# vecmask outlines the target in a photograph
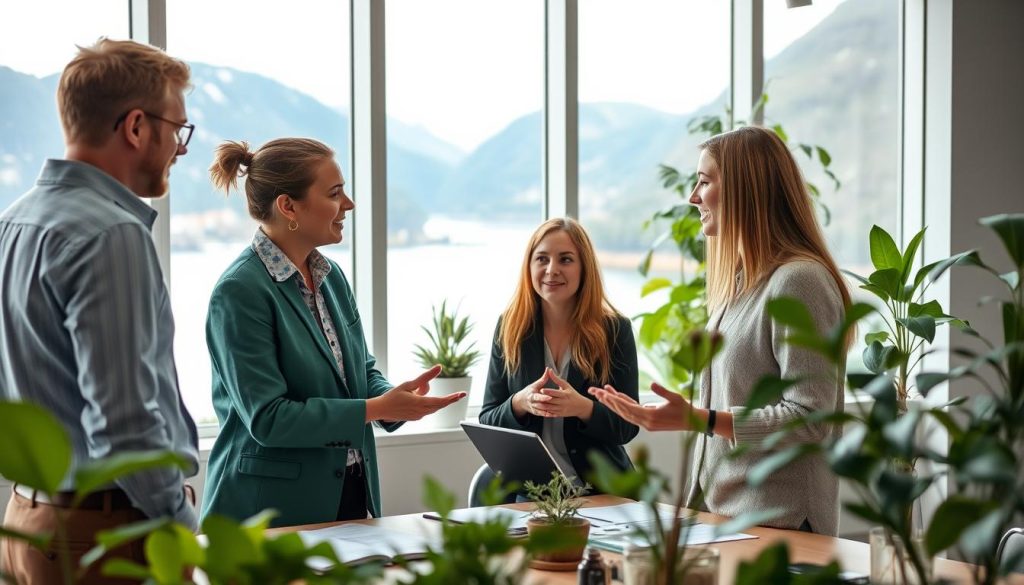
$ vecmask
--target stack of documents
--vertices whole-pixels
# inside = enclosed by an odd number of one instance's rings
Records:
[[[654,533],[656,525],[651,511],[646,504],[638,502],[614,506],[587,508],[581,508],[578,513],[591,521],[591,529],[588,541],[593,546],[614,552],[622,553],[627,544],[642,547],[648,546],[647,540],[639,533]],[[715,526],[693,522],[692,512],[687,514],[692,514],[683,520],[686,525],[680,537],[680,545],[697,545],[756,538],[748,534],[716,534]],[[672,521],[672,513],[659,509],[659,515],[663,528],[668,528]]]
[[[422,536],[409,534],[371,525],[352,523],[315,530],[299,531],[299,535],[307,547],[323,542],[328,542],[342,563],[350,565],[373,562],[391,563],[398,555],[408,560],[422,559],[430,549],[441,550],[440,543]],[[331,567],[333,563],[326,559],[314,559],[309,566],[316,570],[323,570]]]

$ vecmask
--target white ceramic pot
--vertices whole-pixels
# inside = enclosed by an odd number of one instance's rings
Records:
[[[430,383],[429,396],[442,396],[457,392],[466,392],[466,397],[444,408],[425,418],[427,425],[433,428],[449,428],[458,427],[459,423],[465,419],[469,400],[472,378],[468,376],[459,378],[435,378]]]

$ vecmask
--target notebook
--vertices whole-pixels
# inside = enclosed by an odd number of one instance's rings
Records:
[[[408,560],[426,559],[426,554],[430,549],[441,550],[440,543],[423,536],[405,533],[365,524],[351,523],[314,530],[300,531],[299,535],[307,547],[327,541],[343,564],[356,565],[370,562],[393,563],[395,557],[400,556]],[[333,562],[325,558],[315,558],[308,564],[315,570],[325,570],[332,566]]]

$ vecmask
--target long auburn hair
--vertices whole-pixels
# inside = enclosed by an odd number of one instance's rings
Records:
[[[700,145],[718,166],[720,181],[719,235],[707,237],[707,286],[709,306],[712,310],[727,305],[768,278],[777,267],[786,262],[802,259],[817,262],[829,270],[846,308],[851,302],[849,291],[827,246],[801,172],[789,149],[773,131],[761,127],[748,126],[714,136]],[[737,281],[737,272],[743,273],[742,281]]]
[[[578,222],[570,218],[555,218],[544,222],[533,233],[526,248],[518,282],[513,296],[502,316],[499,334],[499,342],[504,356],[506,373],[510,375],[518,368],[521,362],[523,340],[532,332],[541,301],[532,284],[530,268],[533,253],[544,237],[557,230],[566,232],[577,249],[581,266],[581,278],[571,319],[574,324],[569,343],[573,361],[587,380],[597,380],[603,385],[609,382],[611,369],[611,352],[609,346],[609,335],[615,335],[620,314],[607,300],[593,245],[587,233]]]

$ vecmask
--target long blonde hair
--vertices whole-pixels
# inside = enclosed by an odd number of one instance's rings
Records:
[[[699,145],[717,164],[720,180],[719,235],[707,237],[707,285],[709,308],[713,310],[729,304],[742,294],[757,286],[783,263],[801,259],[817,262],[829,270],[846,308],[851,301],[848,289],[828,249],[801,172],[785,143],[772,130],[750,126],[714,136]],[[737,273],[742,273],[743,279],[737,280]]]
[[[555,218],[542,223],[531,236],[524,255],[519,279],[513,296],[502,316],[499,339],[505,361],[505,372],[510,375],[520,367],[522,353],[521,344],[532,331],[540,300],[532,285],[530,265],[533,252],[547,235],[557,230],[567,233],[578,251],[582,270],[575,308],[571,317],[574,327],[570,335],[570,347],[573,361],[587,380],[595,380],[603,384],[609,383],[611,368],[611,356],[609,335],[615,335],[620,315],[607,300],[593,245],[587,233],[578,222],[570,218]]]

